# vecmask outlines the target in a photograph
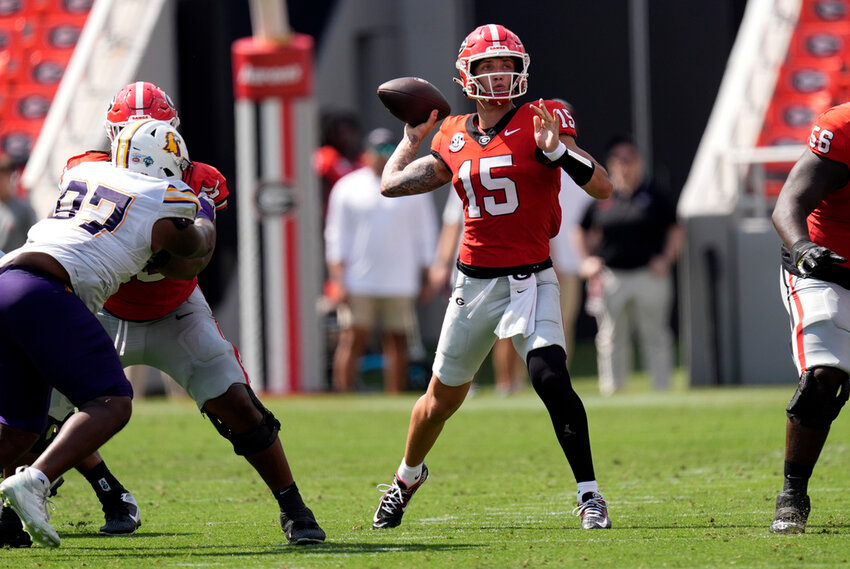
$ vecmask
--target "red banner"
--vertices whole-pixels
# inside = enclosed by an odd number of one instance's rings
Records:
[[[276,97],[285,98],[303,97],[311,94],[313,89],[313,37],[302,34],[294,34],[285,42],[278,43],[266,41],[258,41],[253,38],[244,38],[234,41],[232,48],[235,98],[257,100]]]

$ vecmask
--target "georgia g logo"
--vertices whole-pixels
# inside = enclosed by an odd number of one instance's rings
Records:
[[[175,133],[171,132],[166,132],[166,142],[163,150],[174,155],[179,158],[181,157],[181,151],[180,146],[178,142],[178,137]]]

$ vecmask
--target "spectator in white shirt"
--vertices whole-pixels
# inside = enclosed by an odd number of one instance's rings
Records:
[[[372,331],[380,321],[381,327],[385,392],[400,393],[406,387],[409,363],[407,338],[418,326],[415,305],[436,247],[437,217],[431,196],[424,194],[400,201],[383,197],[380,192],[380,178],[384,165],[395,148],[396,136],[388,129],[377,129],[368,134],[364,159],[367,165],[342,177],[331,190],[325,230],[325,255],[337,310],[340,334],[333,362],[333,386],[336,391],[353,391],[356,382],[359,358],[364,353]]]

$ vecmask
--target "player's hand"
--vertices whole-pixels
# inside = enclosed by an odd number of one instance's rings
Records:
[[[846,263],[847,259],[827,248],[818,245],[807,239],[801,239],[792,246],[790,251],[793,262],[797,268],[804,277],[812,276],[817,277],[817,273],[833,265]]]
[[[193,189],[197,194],[205,194],[211,198],[215,204],[215,209],[220,211],[227,206],[227,198],[229,194],[226,179],[215,167],[201,162],[193,162],[184,172],[183,177],[183,181]]]
[[[559,133],[558,120],[545,106],[543,99],[539,99],[537,106],[531,103],[530,108],[537,114],[533,117],[534,131],[534,136],[538,147],[545,152],[552,152],[558,147],[559,139]]]
[[[196,217],[197,218],[204,218],[214,222],[216,217],[216,205],[212,198],[207,194],[202,192],[198,196],[200,203],[200,208]]]
[[[418,145],[435,127],[437,123],[438,110],[434,109],[429,116],[429,119],[425,122],[415,126],[407,123],[404,126],[404,134],[405,138]]]

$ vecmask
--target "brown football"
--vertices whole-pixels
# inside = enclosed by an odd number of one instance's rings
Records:
[[[400,77],[386,82],[380,85],[376,91],[379,98],[392,115],[404,122],[414,126],[426,122],[432,110],[438,109],[438,121],[449,115],[451,111],[450,105],[444,96],[434,85],[423,79],[416,77]]]

